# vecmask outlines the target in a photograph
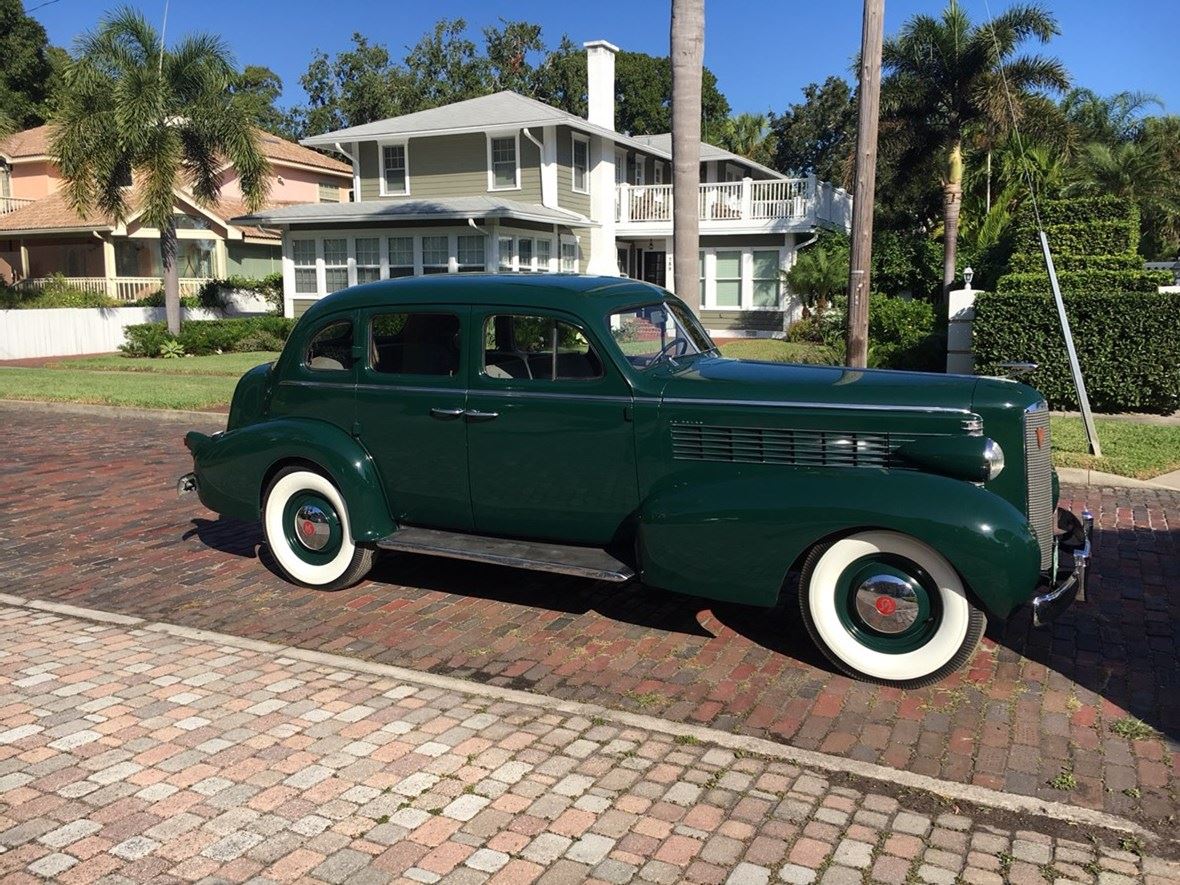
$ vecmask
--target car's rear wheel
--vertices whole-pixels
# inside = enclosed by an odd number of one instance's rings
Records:
[[[954,568],[932,547],[912,537],[891,531],[876,530],[859,533],[813,549],[805,561],[799,585],[799,603],[808,631],[825,656],[845,674],[861,679],[910,689],[935,683],[968,662],[978,646],[987,622],[983,613],[971,603]]]
[[[275,561],[285,576],[294,583],[325,590],[334,590],[352,585],[364,577],[372,567],[373,548],[353,543],[346,505],[341,494],[325,476],[302,467],[293,466],[282,469],[268,486],[263,503],[263,529],[267,543]]]

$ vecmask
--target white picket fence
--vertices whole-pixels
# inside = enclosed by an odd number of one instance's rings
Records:
[[[125,342],[125,326],[165,320],[165,308],[116,308],[75,308],[0,310],[0,360],[63,356],[112,352]],[[186,309],[182,311],[185,320],[208,320],[222,318],[219,313],[201,308]]]

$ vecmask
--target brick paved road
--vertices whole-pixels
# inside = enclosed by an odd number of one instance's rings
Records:
[[[332,882],[607,882],[796,883],[929,882],[1177,882],[1180,865],[1140,855],[1140,845],[1051,835],[1025,821],[1004,827],[946,810],[928,814],[885,794],[842,786],[790,764],[600,721],[286,657],[275,653],[0,605],[0,877],[9,884],[46,876],[63,882],[171,880],[314,880]]]
[[[705,724],[953,780],[1081,804],[1141,820],[1157,830],[1174,830],[1180,769],[1180,642],[1180,493],[1066,489],[1067,502],[1079,510],[1084,496],[1099,518],[1092,603],[1074,609],[1048,631],[1030,631],[1026,614],[990,637],[967,673],[934,689],[904,692],[862,685],[830,672],[810,645],[794,611],[767,612],[650,590],[405,555],[384,558],[368,583],[331,595],[292,587],[267,570],[257,527],[217,520],[194,500],[176,501],[172,483],[188,466],[180,424],[1,411],[5,437],[0,447],[0,578],[13,592],[307,647]],[[1129,711],[1159,732],[1135,741],[1111,731]]]

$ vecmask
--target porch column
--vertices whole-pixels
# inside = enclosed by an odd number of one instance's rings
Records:
[[[213,276],[217,279],[225,280],[228,276],[228,265],[227,242],[223,239],[219,239],[215,241],[213,265]]]
[[[111,298],[117,298],[116,263],[114,241],[108,237],[102,240],[104,275],[106,283],[106,295]]]
[[[21,279],[29,279],[29,262],[28,249],[25,241],[22,237],[20,241],[20,247]]]

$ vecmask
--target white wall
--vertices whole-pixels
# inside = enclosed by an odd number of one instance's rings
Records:
[[[0,310],[0,360],[115,352],[125,341],[124,328],[129,325],[165,320],[165,308],[80,308]],[[184,320],[220,319],[220,315],[209,310],[198,308],[183,310]]]

